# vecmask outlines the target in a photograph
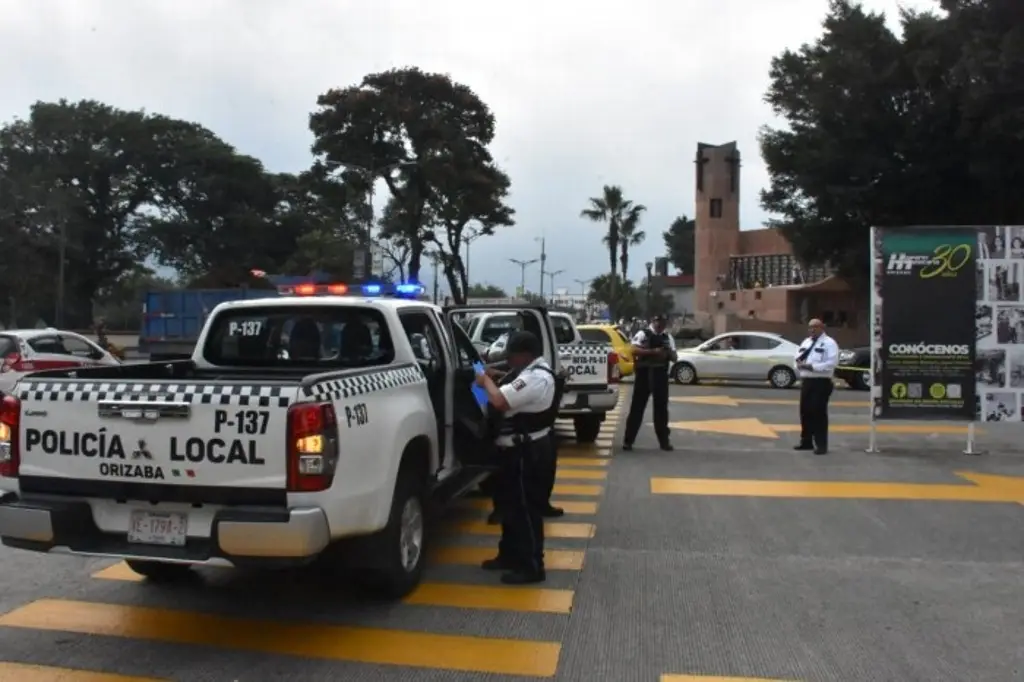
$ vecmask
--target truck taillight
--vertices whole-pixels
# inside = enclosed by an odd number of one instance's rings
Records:
[[[621,379],[621,371],[619,367],[619,355],[615,352],[610,352],[608,356],[608,364],[607,368],[608,376],[608,383],[610,384],[619,383]]]
[[[12,396],[5,396],[0,402],[0,477],[14,478],[18,476],[20,463],[19,438],[20,401]]]
[[[291,406],[288,411],[288,425],[287,430],[288,448],[287,452],[288,462],[287,486],[288,492],[316,492],[326,490],[331,486],[339,455],[338,425],[335,410],[331,404],[313,403],[304,403]]]
[[[21,372],[32,371],[35,365],[31,362],[26,362],[20,354],[16,353],[11,353],[4,357],[0,369],[0,373],[11,372]]]

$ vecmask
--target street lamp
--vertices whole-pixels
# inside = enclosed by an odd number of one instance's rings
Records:
[[[465,269],[466,284],[467,288],[471,285],[470,274],[470,249],[471,245],[475,240],[484,235],[483,229],[478,229],[468,228],[463,231],[462,241],[464,241],[466,246]]]
[[[554,279],[556,276],[565,272],[565,269],[552,272],[547,272],[546,275],[550,281],[550,294],[553,300],[554,295],[555,291],[554,283]]]
[[[525,271],[528,266],[538,262],[540,259],[522,260],[510,258],[509,261],[518,265],[521,269],[521,285],[520,289],[524,297],[526,292],[525,283]]]
[[[651,262],[646,262],[645,265],[647,273],[646,288],[646,296],[645,309],[646,315],[649,319],[651,316],[651,305],[652,283],[652,273],[654,264]]]
[[[546,258],[546,239],[542,235],[542,237],[533,238],[535,242],[539,242],[541,245],[541,251],[539,260],[540,262],[540,289],[539,294],[542,300],[544,296],[544,285]]]

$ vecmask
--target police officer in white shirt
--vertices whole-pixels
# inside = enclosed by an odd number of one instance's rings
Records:
[[[828,403],[834,388],[834,370],[838,364],[839,348],[835,341],[824,332],[824,325],[820,319],[812,319],[809,323],[809,337],[803,341],[795,359],[801,382],[800,409],[801,432],[800,441],[795,447],[796,450],[813,450],[816,455],[825,455],[828,450]]]
[[[649,398],[653,398],[652,414],[655,432],[662,450],[669,451],[673,449],[670,440],[670,430],[668,424],[668,373],[670,362],[676,358],[675,339],[665,330],[666,320],[662,314],[651,319],[650,326],[637,332],[631,340],[635,365],[634,383],[629,414],[627,418],[622,450],[632,450],[634,441],[638,433]]]
[[[496,373],[492,368],[477,375],[477,384],[486,390],[490,408],[503,414],[503,419],[495,443],[501,468],[497,481],[502,531],[497,557],[483,562],[484,570],[504,570],[501,581],[507,584],[527,584],[545,581],[543,516],[549,502],[544,467],[552,456],[550,435],[557,416],[559,401],[556,378],[551,367],[544,358],[541,340],[531,332],[517,331],[509,335],[506,350],[508,363],[512,371],[503,377],[499,387],[490,375]]]

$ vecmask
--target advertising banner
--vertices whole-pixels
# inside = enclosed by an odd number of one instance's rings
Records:
[[[975,373],[978,230],[973,228],[923,227],[903,227],[894,229],[876,228],[876,265],[873,298],[876,332],[880,331],[878,384],[880,396],[875,411],[875,419],[915,419],[974,420],[976,412],[976,384]]]

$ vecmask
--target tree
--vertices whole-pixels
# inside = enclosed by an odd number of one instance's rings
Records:
[[[628,279],[629,252],[630,248],[641,244],[646,237],[645,232],[638,229],[640,219],[646,208],[641,205],[635,205],[630,207],[620,227],[618,240],[620,249],[619,261],[621,266],[621,273],[624,280]]]
[[[497,169],[486,147],[494,138],[495,121],[492,112],[469,87],[455,82],[447,75],[424,72],[416,68],[405,68],[367,75],[359,85],[327,91],[317,99],[317,110],[310,115],[310,128],[314,136],[313,152],[322,166],[348,168],[348,176],[361,177],[368,188],[376,178],[382,177],[405,215],[402,234],[381,232],[385,238],[400,236],[409,247],[408,272],[410,280],[419,280],[422,259],[430,244],[446,249],[451,267],[458,271],[461,230],[472,219],[493,227],[511,223],[511,211],[502,204],[508,189],[507,177]],[[443,229],[447,234],[438,239],[435,229]]]
[[[581,211],[581,216],[594,222],[606,224],[606,232],[602,240],[609,250],[609,272],[611,277],[608,281],[609,295],[613,301],[619,300],[616,293],[618,266],[621,262],[628,265],[628,245],[620,252],[620,243],[623,239],[623,225],[631,224],[634,231],[641,214],[647,209],[643,205],[635,204],[625,198],[621,187],[604,185],[601,196],[589,198],[589,206]],[[633,236],[627,236],[626,241],[630,240]]]
[[[493,299],[500,298],[508,298],[507,292],[503,289],[495,285],[485,283],[483,284],[474,284],[470,286],[467,293],[467,297],[472,298],[489,298]]]
[[[695,270],[695,221],[689,219],[684,215],[674,219],[667,231],[663,232],[663,238],[669,260],[678,271],[685,274],[693,274]]]
[[[829,263],[848,276],[867,276],[869,229],[872,225],[955,224],[1005,224],[1024,220],[1024,198],[1019,191],[1024,175],[1019,161],[1024,151],[1019,131],[1024,115],[1018,87],[1024,74],[1024,41],[1019,30],[1019,4],[1008,0],[943,0],[948,17],[904,11],[901,15],[903,38],[887,29],[882,15],[868,13],[847,0],[831,0],[823,35],[813,43],[773,59],[767,101],[788,126],[761,131],[761,150],[769,171],[770,189],[762,193],[762,206],[781,217],[772,224],[782,229],[798,256],[808,263]]]

